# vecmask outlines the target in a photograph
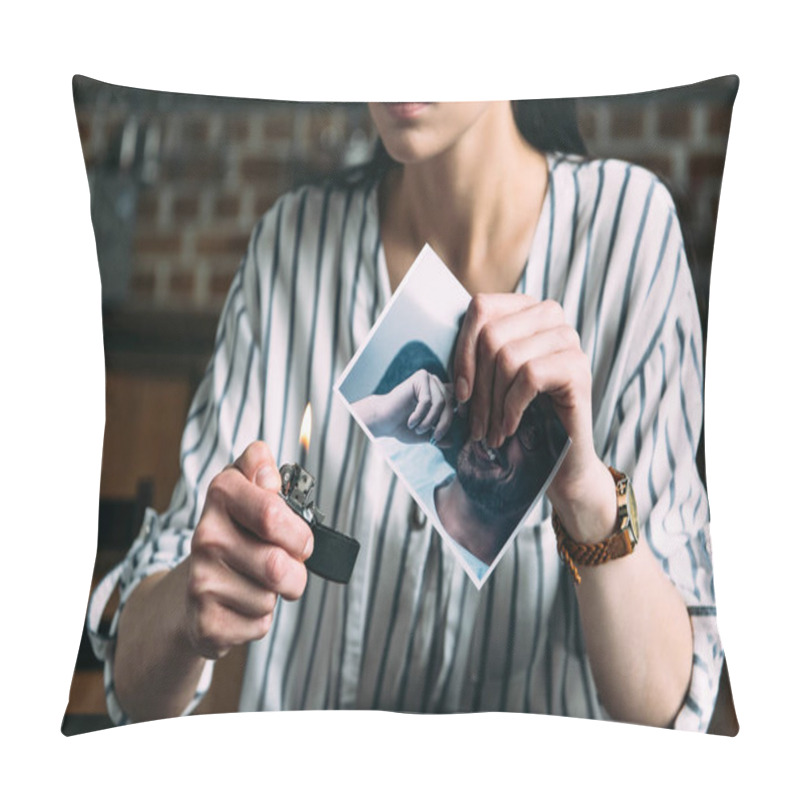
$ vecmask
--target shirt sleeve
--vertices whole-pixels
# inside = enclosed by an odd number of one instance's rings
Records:
[[[190,408],[181,441],[180,476],[168,510],[160,515],[148,508],[141,530],[124,560],[99,584],[90,600],[87,627],[97,657],[104,661],[104,683],[109,714],[114,724],[124,724],[130,721],[120,705],[113,682],[116,634],[120,615],[130,595],[145,577],[173,568],[189,555],[192,534],[201,514],[209,482],[251,442],[260,437],[262,412],[262,371],[260,321],[266,281],[261,273],[265,259],[270,257],[279,208],[275,207],[262,219],[252,234],[246,255],[233,281],[221,315],[212,356]],[[118,586],[121,600],[106,637],[98,629],[103,610]],[[211,682],[213,662],[207,661],[194,697],[183,713],[191,713],[202,698]]]
[[[674,724],[675,728],[703,731],[708,727],[717,694],[723,656],[717,628],[709,533],[709,511],[705,489],[695,462],[703,421],[703,344],[696,299],[672,199],[664,186],[655,180],[647,222],[642,234],[628,309],[629,323],[619,351],[625,362],[611,429],[602,451],[603,459],[630,475],[637,499],[642,536],[686,603],[693,630],[694,652],[690,687]]]

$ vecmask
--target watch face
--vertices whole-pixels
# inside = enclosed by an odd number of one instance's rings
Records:
[[[639,537],[638,511],[635,496],[632,485],[629,478],[627,485],[627,503],[629,522],[629,527],[632,544],[638,543]]]

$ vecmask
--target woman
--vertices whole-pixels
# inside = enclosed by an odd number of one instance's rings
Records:
[[[706,547],[707,503],[693,462],[701,423],[700,327],[677,221],[668,192],[646,170],[544,151],[560,146],[541,138],[535,148],[520,130],[511,103],[374,104],[369,107],[390,163],[357,179],[301,189],[285,197],[260,221],[226,304],[211,364],[190,412],[182,447],[182,477],[169,511],[159,519],[151,512],[123,570],[117,639],[106,666],[110,710],[117,721],[175,715],[193,707],[210,677],[212,663],[234,645],[250,642],[241,709],[376,708],[428,711],[523,710],[704,729],[710,718],[722,657],[714,622],[710,561]],[[573,444],[546,496],[480,593],[472,585],[370,443],[331,395],[331,388],[426,241],[474,297],[455,350],[455,390],[459,401],[470,405],[470,436],[496,448],[513,435],[529,402],[541,391],[550,395]],[[309,528],[280,500],[277,464],[297,459],[296,436],[307,399],[322,422],[305,464],[317,477],[317,499],[333,526],[359,538],[362,551],[350,584],[340,587],[308,575],[303,563],[314,547]],[[599,565],[567,569],[559,560],[550,513],[559,531],[562,553],[596,552],[610,536],[621,536],[617,486],[625,483],[609,466],[625,473],[639,493],[641,539],[633,552]]]

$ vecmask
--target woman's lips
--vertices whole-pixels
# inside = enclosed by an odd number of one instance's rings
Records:
[[[408,120],[413,119],[421,114],[431,103],[386,103],[385,107],[392,116],[399,120]]]

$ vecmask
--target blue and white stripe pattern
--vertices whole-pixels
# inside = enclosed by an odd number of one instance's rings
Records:
[[[605,719],[585,651],[574,589],[557,556],[546,499],[538,505],[482,590],[478,593],[430,525],[414,526],[411,498],[332,392],[332,386],[391,295],[380,238],[376,185],[305,187],[282,198],[257,226],[223,312],[213,357],[190,411],[181,449],[182,478],[165,515],[150,514],[121,572],[123,601],[143,575],[174,565],[185,555],[211,478],[257,437],[266,440],[279,463],[298,460],[297,437],[305,404],[311,400],[317,420],[306,465],[318,477],[317,496],[332,525],[359,538],[362,550],[351,582],[345,587],[310,576],[305,594],[298,602],[278,602],[271,633],[250,647],[240,709],[363,708],[425,712],[509,710]],[[646,541],[688,604],[694,629],[695,653],[691,688],[675,726],[704,731],[711,716],[723,656],[716,628],[706,497],[694,461],[702,420],[702,343],[696,303],[674,206],[667,190],[647,171],[625,163],[549,155],[550,184],[519,292],[560,301],[592,361],[595,445],[602,459],[633,477]],[[112,717],[124,722],[110,682],[106,681]],[[106,673],[110,676],[114,646],[110,646]]]

